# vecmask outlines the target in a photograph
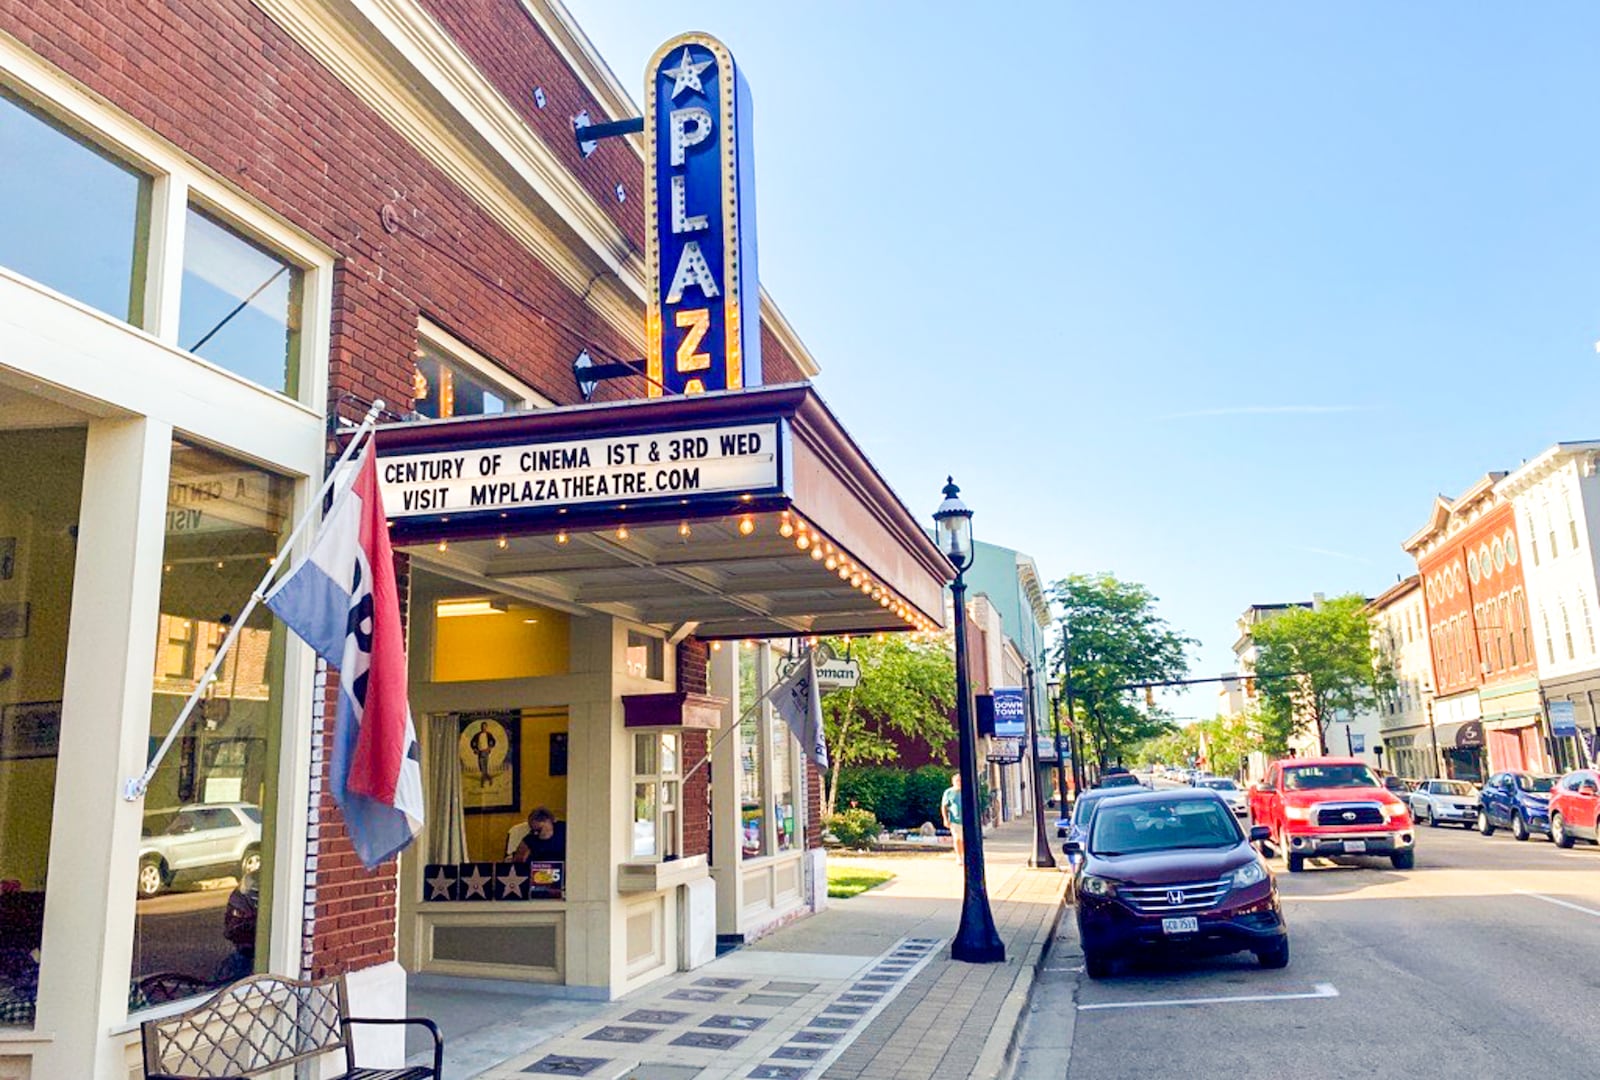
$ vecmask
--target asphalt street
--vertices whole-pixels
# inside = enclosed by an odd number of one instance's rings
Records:
[[[1249,954],[1206,960],[1174,960],[1132,968],[1100,982],[1086,979],[1070,908],[1033,994],[1015,1062],[1015,1077],[1084,1080],[1127,1077],[1316,1078],[1588,1074],[1600,1060],[1600,973],[1600,848],[1582,843],[1565,852],[1541,837],[1520,844],[1502,830],[1489,838],[1455,827],[1421,828],[1416,869],[1395,872],[1386,860],[1311,861],[1304,873],[1291,875],[1273,858],[1291,938],[1291,963],[1282,971],[1261,970]]]

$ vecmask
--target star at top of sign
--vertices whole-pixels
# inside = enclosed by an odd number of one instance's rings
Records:
[[[689,50],[686,45],[677,67],[663,70],[663,74],[674,78],[674,84],[669,97],[674,100],[686,89],[692,89],[698,93],[704,93],[700,78],[701,73],[714,62],[709,59],[698,63],[692,62]]]

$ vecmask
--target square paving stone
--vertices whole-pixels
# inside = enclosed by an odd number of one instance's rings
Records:
[[[683,988],[671,992],[664,996],[671,999],[701,1002],[717,1002],[726,996],[726,992],[703,989]]]
[[[818,1060],[828,1052],[829,1047],[817,1046],[785,1045],[773,1051],[770,1056],[774,1058],[779,1058],[812,1061]]]
[[[881,994],[871,993],[859,993],[851,992],[838,995],[836,1000],[841,1003],[858,1004],[876,1004],[881,998]]]
[[[922,944],[930,946],[937,945],[940,939],[920,937],[906,939],[908,944]]]
[[[803,994],[817,989],[819,984],[811,982],[773,981],[765,984],[761,989],[766,992],[789,994]]]
[[[643,1063],[636,1066],[627,1073],[628,1080],[691,1080],[705,1070],[701,1066],[657,1063]]]
[[[626,1043],[642,1043],[658,1033],[658,1029],[617,1025],[606,1025],[584,1037],[587,1040]]]
[[[847,1029],[853,1026],[857,1022],[853,1017],[820,1015],[811,1020],[808,1025],[809,1027],[836,1029]]]
[[[601,1066],[606,1064],[612,1059],[582,1057],[567,1055],[551,1054],[524,1068],[523,1072],[532,1074],[581,1077],[588,1075]]]
[[[623,1023],[668,1025],[675,1023],[690,1017],[689,1013],[666,1010],[640,1009],[620,1018]]]
[[[830,1044],[837,1043],[843,1036],[841,1032],[826,1031],[800,1030],[791,1037],[795,1043]]]
[[[716,1028],[749,1031],[758,1029],[765,1024],[766,1018],[747,1016],[717,1014],[709,1017],[700,1023],[699,1027]]]
[[[696,980],[694,985],[724,989],[735,989],[740,988],[748,984],[751,980],[723,977],[709,977]]]
[[[742,1004],[779,1007],[791,1005],[800,999],[796,996],[761,993],[753,993],[745,996],[742,1000]]]
[[[856,1016],[860,1016],[868,1011],[868,1007],[863,1005],[847,1004],[831,1004],[826,1008],[826,1012]]]
[[[745,1036],[712,1032],[690,1031],[679,1036],[671,1041],[673,1045],[706,1049],[723,1050],[730,1049],[744,1040]]]
[[[747,1076],[751,1080],[802,1080],[810,1071],[809,1067],[780,1065],[767,1063],[755,1067]]]

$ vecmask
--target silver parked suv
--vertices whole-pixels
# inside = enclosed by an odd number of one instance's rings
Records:
[[[139,897],[155,897],[180,876],[190,879],[231,876],[241,879],[260,868],[261,821],[259,807],[246,803],[215,803],[182,805],[160,831],[146,833],[142,841],[137,886]]]

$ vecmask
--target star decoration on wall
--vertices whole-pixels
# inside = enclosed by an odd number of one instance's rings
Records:
[[[430,900],[449,899],[454,878],[443,867],[439,867],[427,881]]]
[[[669,97],[674,100],[686,89],[691,89],[699,93],[704,93],[700,77],[701,73],[714,62],[709,60],[696,63],[692,61],[689,49],[685,46],[677,67],[663,70],[663,74],[674,78],[674,84]]]
[[[463,899],[470,899],[475,895],[486,899],[488,894],[486,888],[492,878],[482,872],[481,868],[474,864],[471,874],[465,876],[461,879],[464,887]]]
[[[527,875],[519,870],[516,864],[506,866],[505,870],[498,875],[498,880],[502,886],[504,897],[508,899],[521,899],[527,879]]]

